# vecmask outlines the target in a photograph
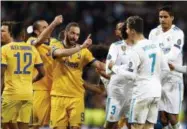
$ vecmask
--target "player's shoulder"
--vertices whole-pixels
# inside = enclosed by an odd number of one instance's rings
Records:
[[[161,30],[161,25],[156,26],[158,27],[153,28],[150,32],[150,34],[155,34],[155,35],[159,33]]]
[[[29,44],[33,41],[37,39],[36,37],[32,37],[32,36],[28,38],[26,42],[26,43],[30,43]]]
[[[116,49],[124,44],[123,40],[118,41],[114,42],[113,42],[110,47],[110,50],[112,47],[112,49],[116,48]]]
[[[114,42],[110,45],[119,46],[117,45],[122,45],[123,44],[123,40],[118,41]]]
[[[175,25],[173,25],[172,29],[174,34],[179,35],[184,35],[184,34],[183,30],[182,30],[178,27]]]

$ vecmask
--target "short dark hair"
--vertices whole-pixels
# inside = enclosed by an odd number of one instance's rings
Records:
[[[76,27],[80,28],[79,24],[75,22],[71,22],[66,26],[65,30],[66,32],[70,30],[71,27]]]
[[[12,37],[12,26],[17,23],[14,21],[2,21],[1,27],[2,26],[8,26],[8,31]]]
[[[141,17],[137,16],[130,16],[127,20],[126,22],[130,29],[134,29],[137,33],[143,33],[143,32],[144,28],[143,30],[144,26],[143,19]]]
[[[129,38],[128,37],[127,33],[126,32],[126,24],[127,24],[125,20],[123,23],[123,25],[121,29],[122,38],[125,39]]]
[[[18,22],[12,26],[12,37],[15,39],[19,37],[19,36],[23,36],[22,35],[25,31],[25,27],[23,22]]]
[[[166,6],[163,6],[159,8],[159,13],[161,11],[165,11],[169,13],[170,16],[174,16],[174,12],[172,8],[172,6],[168,5],[164,5]]]

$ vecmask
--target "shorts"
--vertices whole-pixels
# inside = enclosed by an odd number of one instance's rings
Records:
[[[149,97],[151,98],[146,98],[142,99],[138,98],[134,98],[131,100],[130,111],[128,122],[130,123],[145,124],[146,122],[147,121],[151,123],[156,123],[157,121],[158,111],[160,98],[158,97]]]
[[[41,126],[45,125],[49,125],[50,119],[51,104],[51,100],[50,91],[34,91],[33,100],[33,111],[32,122],[31,120],[32,125],[41,125]]]
[[[126,108],[125,110],[125,102],[124,98],[117,99],[115,98],[107,98],[106,113],[107,111],[106,116],[106,121],[111,122],[116,122],[120,120],[121,116],[125,116],[125,111],[126,113],[128,109]]]
[[[80,127],[81,125],[84,121],[84,99],[83,97],[77,98],[68,97],[60,96],[51,96],[51,112],[50,121],[50,125],[52,128],[57,127],[67,127],[68,125],[73,126]]]
[[[182,106],[183,94],[183,84],[182,79],[181,81],[167,82],[163,84],[161,100],[159,105],[159,109],[160,111],[164,111],[168,113],[175,114],[179,114],[180,111]]]
[[[31,112],[32,108],[32,100],[15,100],[9,99],[5,96],[3,97],[2,106],[2,123],[3,123],[14,122],[12,123],[19,121],[17,122],[29,123],[30,121]]]

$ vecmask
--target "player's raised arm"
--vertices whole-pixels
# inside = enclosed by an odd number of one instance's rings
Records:
[[[52,56],[54,57],[58,57],[56,58],[60,57],[63,57],[70,56],[79,51],[82,49],[89,47],[91,44],[92,46],[92,39],[89,37],[91,37],[90,33],[82,45],[76,44],[76,46],[68,49],[60,48],[54,48],[56,47],[52,48]]]
[[[59,16],[56,16],[52,23],[44,30],[34,42],[32,42],[32,45],[39,46],[46,40],[46,37],[49,37],[49,34],[50,36],[55,27],[62,23],[63,22],[63,18],[62,15],[57,15]]]

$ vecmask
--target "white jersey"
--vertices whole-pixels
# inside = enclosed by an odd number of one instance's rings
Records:
[[[129,54],[130,59],[129,64],[129,69],[128,67],[129,74],[125,74],[128,72],[123,69],[122,68],[121,70],[122,66],[114,67],[113,71],[124,75],[129,76],[130,72],[132,74],[136,74],[136,76],[133,75],[135,80],[132,93],[132,97],[135,98],[139,97],[140,98],[157,97],[161,97],[161,86],[160,77],[161,71],[169,71],[169,69],[168,65],[166,61],[163,57],[162,55],[162,51],[160,50],[159,45],[156,44],[149,40],[145,39],[140,41],[135,45],[134,45]]]
[[[113,97],[124,98],[126,89],[125,88],[126,85],[130,85],[131,81],[130,81],[123,76],[116,74],[111,74],[113,72],[109,69],[108,70],[108,66],[111,60],[112,61],[116,64],[115,65],[119,66],[123,64],[127,64],[129,61],[127,54],[131,47],[132,46],[127,45],[124,40],[122,40],[117,42],[116,42],[111,45],[109,51],[109,52],[107,56],[106,67],[106,73],[111,75],[110,81],[108,86],[109,92],[108,90],[108,95],[109,97]]]
[[[170,61],[177,65],[182,65],[182,50],[184,43],[184,35],[183,31],[174,25],[172,25],[171,29],[166,32],[163,32],[161,26],[159,25],[158,27],[152,30],[151,31],[149,35],[149,39],[154,41],[154,42],[158,43],[160,47],[163,51],[165,57],[168,61],[168,62]],[[182,74],[175,71],[171,71],[167,78],[175,78],[177,77],[182,78]]]

